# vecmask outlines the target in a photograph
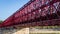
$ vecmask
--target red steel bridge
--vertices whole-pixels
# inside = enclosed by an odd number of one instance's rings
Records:
[[[55,26],[55,25],[59,26],[60,24],[60,0],[31,0],[22,7],[18,10],[12,15],[5,20],[0,26],[1,27],[7,27],[10,26],[8,27],[12,26],[19,25],[23,27],[37,26]]]

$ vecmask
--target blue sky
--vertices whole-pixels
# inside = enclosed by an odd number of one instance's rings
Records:
[[[25,4],[30,0],[0,0],[0,20],[5,20],[6,19],[15,12]]]

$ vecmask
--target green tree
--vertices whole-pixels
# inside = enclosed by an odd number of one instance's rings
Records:
[[[0,24],[4,21],[0,20]]]

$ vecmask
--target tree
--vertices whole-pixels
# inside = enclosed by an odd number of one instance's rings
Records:
[[[4,21],[0,20],[0,24]]]

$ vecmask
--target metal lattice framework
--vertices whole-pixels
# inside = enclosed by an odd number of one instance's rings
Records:
[[[19,25],[23,27],[36,26],[50,26],[54,25],[52,26],[56,25],[60,25],[60,0],[31,0],[27,3],[23,6],[23,7],[18,10],[12,15],[5,20],[0,26],[1,27],[6,27],[10,26]]]

